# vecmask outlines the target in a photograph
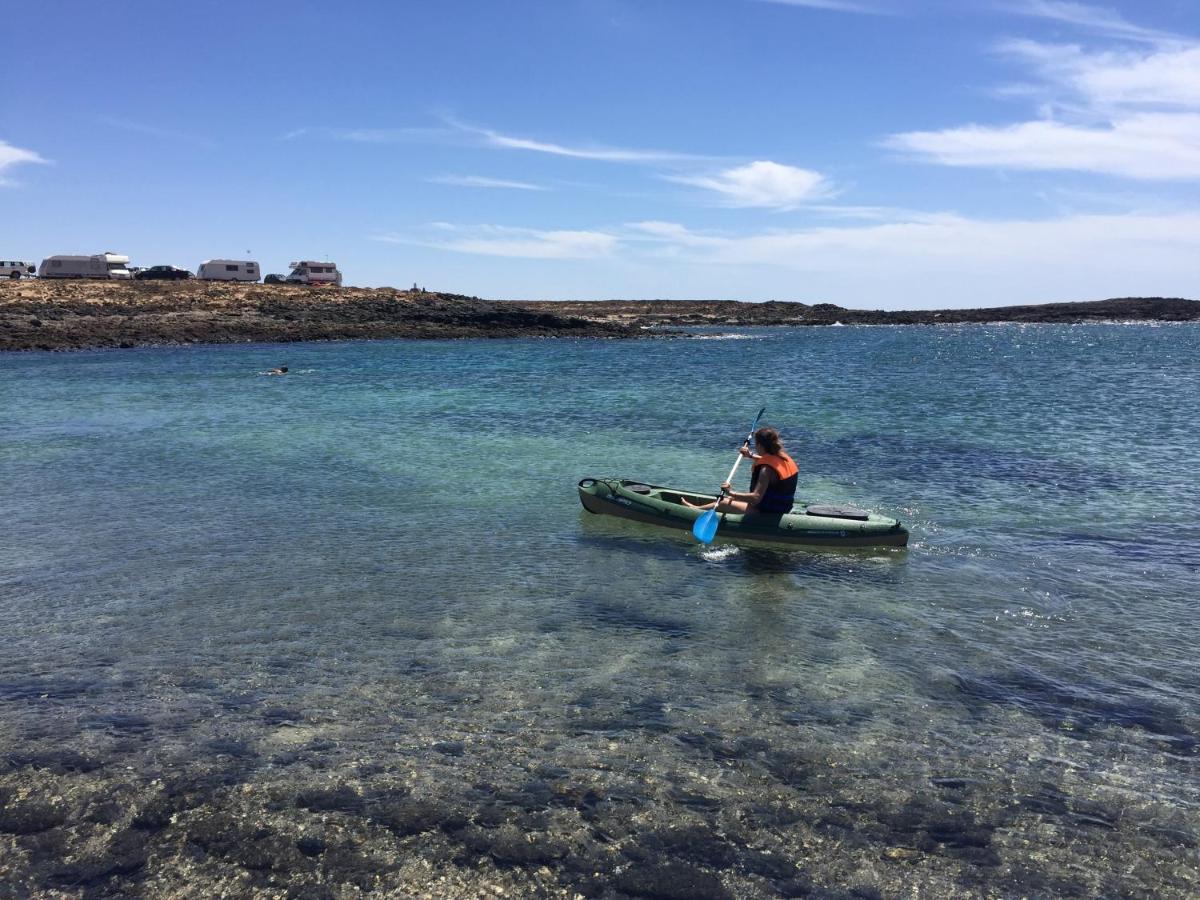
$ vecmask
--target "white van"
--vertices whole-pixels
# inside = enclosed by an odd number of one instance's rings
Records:
[[[202,262],[197,270],[196,277],[202,280],[216,280],[246,282],[257,282],[260,277],[260,271],[258,263],[253,261],[217,259]]]
[[[297,284],[342,286],[342,275],[334,263],[328,262],[302,260],[290,263],[292,271],[285,279],[286,283]]]
[[[30,277],[36,275],[36,267],[28,262],[12,260],[0,260],[0,278],[19,279],[23,277]]]
[[[45,258],[39,268],[38,273],[41,278],[77,278],[128,279],[132,277],[128,267],[130,257],[109,252],[88,256],[57,255]]]

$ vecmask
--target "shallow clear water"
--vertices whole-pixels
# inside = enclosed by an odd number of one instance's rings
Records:
[[[0,622],[0,870],[12,885],[73,891],[137,884],[150,892],[245,891],[274,884],[338,897],[356,887],[476,897],[491,884],[522,895],[770,896],[841,890],[945,896],[1012,894],[1194,895],[1200,889],[1198,668],[1200,327],[1104,326],[770,329],[690,340],[398,342],[192,348],[0,357]],[[686,535],[584,513],[574,493],[582,476],[619,475],[703,490],[719,484],[753,415],[762,404],[800,464],[802,498],[861,505],[902,519],[913,531],[908,550],[848,553],[695,546]],[[255,374],[282,362],[293,371],[282,379]]]

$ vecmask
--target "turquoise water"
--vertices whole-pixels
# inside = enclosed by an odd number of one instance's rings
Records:
[[[0,873],[18,889],[243,892],[283,885],[309,897],[367,889],[472,897],[498,886],[510,896],[895,896],[1093,895],[1190,896],[1200,891],[1200,688],[1198,682],[1200,327],[1095,325],[776,329],[639,341],[390,342],[184,348],[0,357],[0,622]],[[902,519],[913,533],[909,549],[854,553],[695,546],[686,535],[584,513],[574,491],[580,477],[616,475],[710,491],[720,482],[753,415],[762,404],[800,464],[802,498],[859,505]],[[285,363],[288,377],[255,374]]]

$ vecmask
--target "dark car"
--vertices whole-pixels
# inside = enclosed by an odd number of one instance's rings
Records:
[[[282,284],[286,283],[284,275],[272,273],[265,276],[263,280],[264,284]]]
[[[154,279],[167,280],[184,280],[192,278],[192,273],[188,270],[168,265],[151,266],[134,274],[135,279],[144,280]]]

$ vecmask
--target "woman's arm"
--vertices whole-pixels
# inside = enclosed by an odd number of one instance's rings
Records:
[[[757,505],[765,494],[768,489],[778,478],[777,473],[768,466],[763,466],[763,471],[759,476],[753,492],[736,492],[726,489],[726,498],[746,502],[752,506]],[[728,483],[722,487],[728,489]]]

